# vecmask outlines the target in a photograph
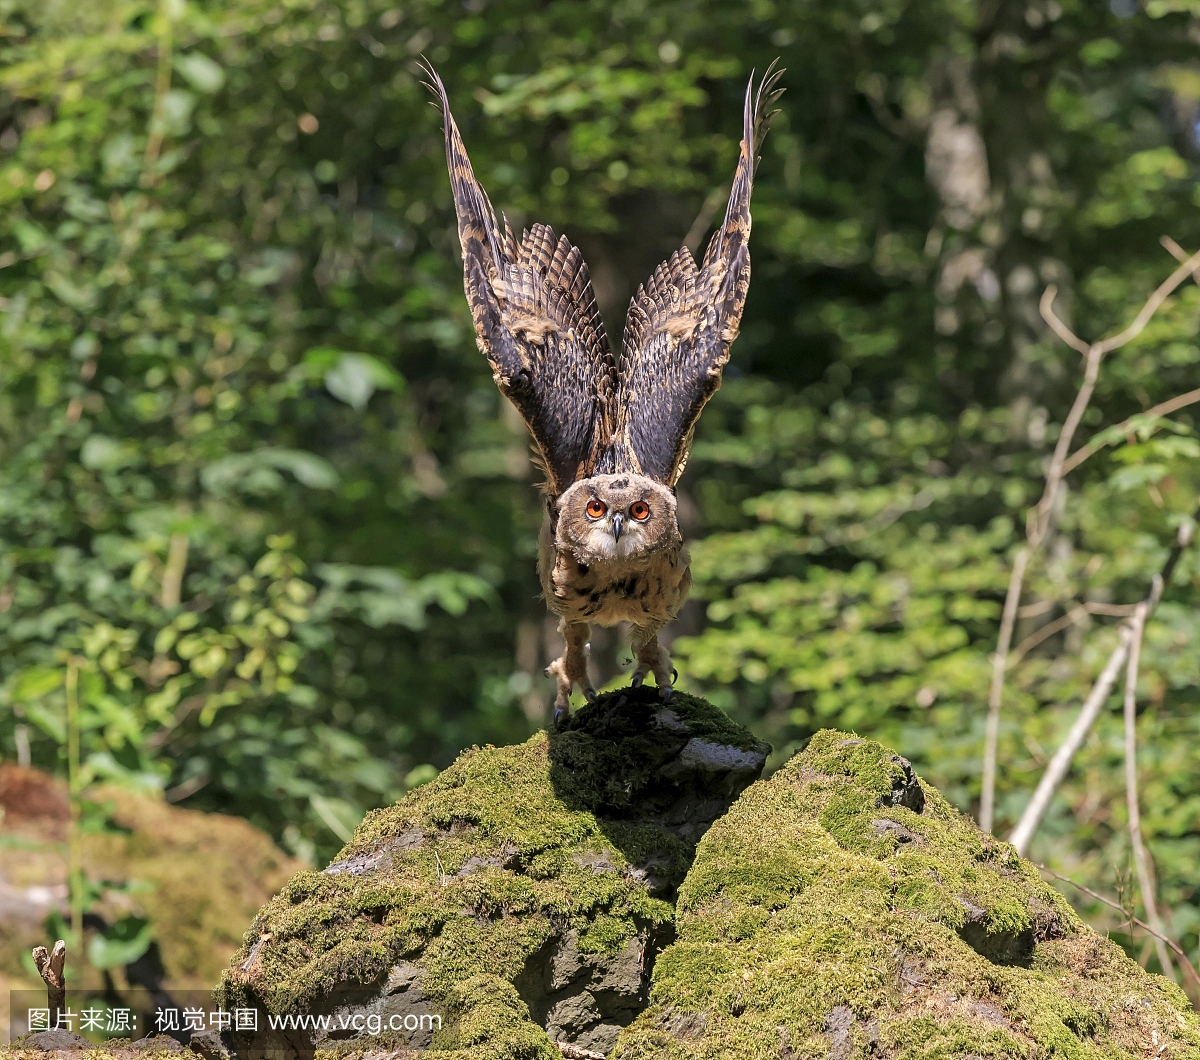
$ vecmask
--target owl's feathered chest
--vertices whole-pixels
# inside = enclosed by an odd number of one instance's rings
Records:
[[[672,620],[686,601],[691,581],[689,556],[685,545],[655,551],[641,558],[608,562],[581,563],[566,549],[556,544],[546,525],[539,543],[539,573],[546,602],[550,610],[572,622],[582,622],[610,626],[626,620],[638,625],[662,625]]]

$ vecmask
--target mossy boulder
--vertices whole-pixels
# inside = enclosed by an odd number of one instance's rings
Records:
[[[985,835],[914,774],[908,762],[876,743],[827,730],[770,779],[751,784],[766,749],[704,702],[680,695],[667,712],[648,691],[607,697],[573,718],[566,731],[513,747],[472,749],[433,782],[367,820],[326,871],[301,873],[261,911],[218,992],[228,1007],[251,1002],[272,1013],[442,1016],[442,1028],[395,1036],[304,1032],[230,1041],[239,1059],[290,1054],[329,1060],[394,1060],[419,1054],[457,1060],[521,1060],[605,1056],[612,1060],[996,1060],[1200,1058],[1200,1021],[1177,986],[1142,969],[1114,944],[1090,930],[1012,847]],[[119,1049],[76,1054],[79,1060],[125,1060]],[[209,1060],[217,1060],[220,1043],[192,1043]]]
[[[572,717],[562,733],[540,733],[518,747],[469,749],[444,773],[394,806],[369,814],[335,862],[322,872],[301,872],[261,912],[219,990],[229,1007],[253,1002],[271,1013],[373,1013],[406,1018],[418,1028],[394,1042],[478,1056],[561,1056],[551,1040],[605,1052],[645,1005],[656,953],[673,938],[674,896],[692,863],[696,841],[762,771],[768,748],[702,700],[678,693],[666,709],[652,688],[609,694]],[[337,1031],[281,1031],[267,1044],[302,1054],[338,1044]],[[377,1050],[383,1040],[347,1035]],[[258,1039],[239,1043],[251,1053],[264,1047]]]
[[[1083,925],[1068,905],[1011,846],[985,835],[914,774],[906,761],[873,742],[826,730],[770,779],[752,786],[703,838],[676,905],[677,939],[656,962],[650,1005],[620,1036],[611,1056],[620,1060],[688,1058],[956,1060],[972,1058],[1089,1058],[1200,1057],[1200,1022],[1178,987],[1143,970],[1117,946]]]

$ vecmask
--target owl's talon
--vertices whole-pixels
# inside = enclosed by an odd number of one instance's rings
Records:
[[[671,702],[673,694],[673,688],[669,685],[660,688],[660,693],[663,704],[668,704]]]
[[[595,704],[597,700],[597,694],[594,688],[589,688],[584,689],[584,694],[589,704]]]
[[[554,712],[554,718],[553,722],[555,731],[562,731],[570,715],[569,707],[565,708],[556,708]]]
[[[631,686],[636,689],[641,687],[645,677],[645,673],[641,671],[633,673],[631,680]]]
[[[673,686],[677,681],[679,676],[678,672],[676,668],[672,667],[671,672],[671,685]]]
[[[549,678],[554,676],[551,666],[544,667],[543,673],[545,677]]]

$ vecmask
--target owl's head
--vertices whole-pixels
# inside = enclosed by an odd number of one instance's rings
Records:
[[[642,475],[620,473],[596,475],[574,482],[557,500],[557,540],[569,548],[580,561],[589,563],[636,558],[677,545],[680,539],[677,521],[675,496],[666,486]]]

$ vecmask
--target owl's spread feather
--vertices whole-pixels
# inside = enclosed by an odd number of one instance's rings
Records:
[[[746,90],[739,160],[724,221],[710,242],[699,270],[689,249],[684,246],[656,268],[647,284],[639,287],[630,304],[624,334],[616,410],[617,426],[613,443],[600,460],[600,470],[637,470],[673,487],[684,470],[693,430],[704,406],[719,387],[730,346],[737,335],[749,285],[750,267],[748,244],[751,226],[750,199],[759,150],[773,112],[770,108],[782,90],[775,88],[781,72],[770,68],[755,93],[752,79]]]
[[[706,402],[719,386],[731,343],[737,334],[749,284],[750,199],[758,153],[781,89],[776,86],[781,73],[772,66],[755,89],[753,76],[746,90],[739,158],[726,213],[699,266],[686,246],[658,266],[647,283],[639,287],[629,307],[619,369],[603,328],[586,266],[577,248],[544,225],[536,224],[517,242],[506,220],[501,230],[487,195],[476,180],[440,78],[428,65],[425,70],[443,113],[447,155],[464,263],[464,283],[479,346],[491,365],[496,383],[527,421],[548,476],[548,494],[558,496],[573,482],[597,472],[634,472],[673,487],[683,470],[693,429]]]
[[[578,249],[544,225],[536,224],[517,242],[506,220],[501,231],[487,195],[476,180],[449,105],[444,86],[432,68],[426,68],[443,111],[446,149],[463,256],[465,288],[480,349],[492,367],[494,379],[528,424],[548,479],[548,492],[555,496],[577,479],[592,473],[612,434],[611,404],[616,387],[616,364],[603,329],[586,265]]]
[[[505,218],[501,230],[488,197],[475,178],[439,76],[426,64],[429,86],[442,109],[447,157],[463,257],[465,287],[479,347],[490,363],[496,383],[528,424],[546,475],[548,517],[539,552],[539,568],[547,604],[560,618],[567,651],[547,669],[557,680],[556,716],[566,712],[573,685],[594,696],[586,671],[588,624],[633,623],[637,685],[650,672],[668,700],[672,669],[656,633],[679,612],[691,584],[687,554],[677,527],[673,489],[684,469],[694,427],[705,404],[716,391],[740,323],[749,284],[750,199],[758,152],[780,90],[774,63],[755,89],[753,74],[746,90],[739,158],[726,213],[699,266],[685,246],[658,267],[630,302],[619,366],[605,335],[586,267],[578,249],[544,225],[534,224],[518,243]]]

